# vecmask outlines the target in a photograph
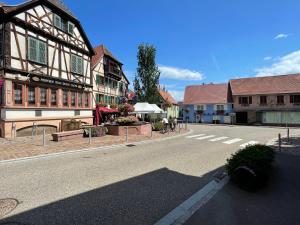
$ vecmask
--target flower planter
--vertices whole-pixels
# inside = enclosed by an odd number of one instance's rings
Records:
[[[137,125],[131,125],[127,126],[119,125],[108,125],[104,126],[108,129],[108,135],[121,136],[125,136],[127,127],[128,127],[128,135],[141,135],[150,136],[151,134],[151,124],[139,124]]]

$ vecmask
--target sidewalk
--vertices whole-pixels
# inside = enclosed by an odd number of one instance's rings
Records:
[[[21,158],[43,155],[62,152],[91,148],[107,146],[122,144],[126,142],[125,137],[113,136],[109,135],[102,137],[92,138],[91,145],[88,138],[83,138],[58,142],[52,142],[52,135],[47,135],[46,140],[46,146],[43,146],[42,136],[36,136],[33,141],[31,137],[21,137],[14,140],[4,139],[0,139],[0,161]],[[130,135],[127,142],[136,142],[141,141],[152,140],[169,137],[175,136],[180,134],[177,132],[173,132],[162,134],[159,132],[153,132],[152,138],[150,137],[139,135]],[[181,135],[189,131],[181,130]]]
[[[201,224],[206,225],[259,225],[296,225],[300,224],[300,215],[298,211],[300,203],[299,190],[300,192],[300,182],[299,178],[300,170],[300,155],[294,155],[282,153],[278,153],[276,159],[274,173],[268,186],[256,193],[250,193],[240,189],[230,182],[226,187],[222,190],[211,200],[194,214],[185,224],[188,225],[197,225]],[[294,141],[299,143],[299,138]],[[295,146],[293,151],[296,151]]]

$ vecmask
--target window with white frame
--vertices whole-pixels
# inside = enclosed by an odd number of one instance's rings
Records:
[[[74,30],[75,26],[72,22],[68,21],[65,19],[56,14],[54,14],[54,26],[59,29],[71,35],[75,34],[74,33]]]
[[[74,33],[74,29],[75,25],[73,23],[69,22],[68,23],[68,33],[71,35],[75,34]]]
[[[71,72],[74,73],[78,74],[83,75],[83,58],[79,56],[75,55],[72,54],[71,57]]]
[[[42,64],[47,64],[47,45],[46,43],[35,38],[29,37],[28,42],[28,59],[35,62]]]
[[[203,105],[195,105],[194,108],[194,110],[199,111],[204,111],[205,110],[205,106]]]
[[[219,111],[224,111],[225,108],[224,105],[216,105],[216,110]]]

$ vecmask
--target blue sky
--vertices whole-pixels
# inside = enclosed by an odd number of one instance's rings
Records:
[[[65,3],[82,23],[93,45],[104,44],[110,49],[117,58],[124,63],[124,70],[132,82],[136,69],[136,56],[138,44],[143,42],[155,45],[157,49],[157,62],[160,66],[162,74],[160,82],[172,93],[177,100],[181,100],[186,85],[215,82],[214,83],[226,82],[231,78],[255,76],[273,75],[300,72],[300,19],[299,12],[300,0],[185,0],[116,0],[112,1],[86,0],[65,0]],[[11,4],[23,2],[18,0],[6,1]]]

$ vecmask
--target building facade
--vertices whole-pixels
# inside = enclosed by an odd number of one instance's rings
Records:
[[[164,110],[166,112],[167,116],[167,118],[178,118],[179,116],[179,106],[177,102],[168,91],[161,89],[160,88],[159,92],[161,100],[160,101],[160,108]]]
[[[117,60],[109,50],[105,46],[101,45],[94,49],[96,54],[92,59],[92,69],[93,77],[92,81],[93,87],[93,103],[94,107],[97,103],[104,103],[108,105],[116,104],[121,103],[122,99],[127,98],[128,88],[129,82],[124,73],[122,69],[123,64]]]
[[[60,130],[61,120],[70,119],[75,119],[92,124],[92,98],[91,58],[95,53],[80,23],[65,6],[53,0],[32,0],[19,5],[11,6],[1,4],[0,11],[1,24],[0,29],[0,100],[1,107],[0,137],[11,137],[12,130],[16,131],[18,137],[30,133],[34,124],[48,129],[52,131]]]
[[[236,115],[236,122],[240,124],[253,124],[288,125],[300,125],[300,74],[294,74],[292,75],[273,76],[265,77],[260,77],[237,79],[230,80],[229,84],[232,97],[234,103],[234,107]]]
[[[199,85],[187,86],[185,90],[184,100],[183,105],[183,120],[187,122],[194,123],[232,123],[234,122],[232,117],[233,107],[228,91],[228,84],[205,84]]]

